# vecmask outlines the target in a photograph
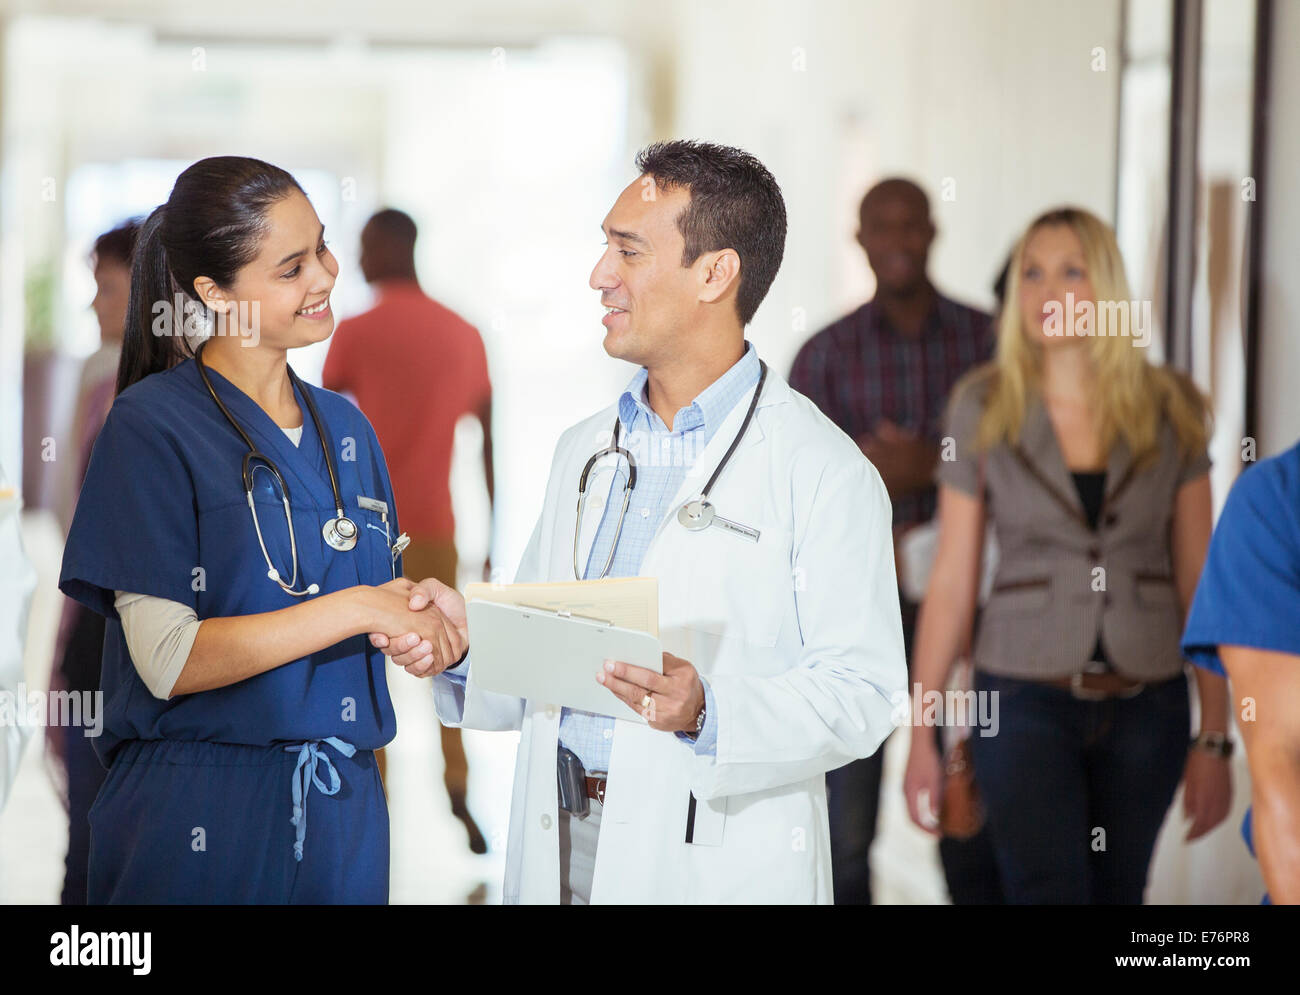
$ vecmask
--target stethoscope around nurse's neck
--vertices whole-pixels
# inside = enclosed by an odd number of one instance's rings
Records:
[[[319,594],[319,585],[314,583],[302,590],[297,590],[298,560],[295,535],[287,485],[275,462],[257,449],[249,436],[218,396],[210,380],[201,355],[206,342],[201,344],[195,354],[195,362],[200,376],[217,406],[248,447],[242,461],[242,478],[259,545],[267,565],[267,576],[289,594],[296,597]],[[293,574],[287,584],[273,564],[263,538],[253,496],[253,475],[259,466],[271,473],[280,488],[289,534]],[[302,397],[315,427],[325,460],[336,509],[336,516],[326,522],[322,529],[323,539],[336,551],[350,551],[356,546],[359,532],[355,523],[345,515],[336,472],[326,435],[313,398],[287,363],[286,369],[292,385]]]
[[[698,497],[686,502],[677,511],[677,522],[690,531],[701,531],[715,525],[754,541],[759,539],[758,531],[718,517],[708,496],[742,440],[752,420],[760,398],[767,372],[766,364],[760,359],[760,375],[751,400],[739,430]],[[578,550],[589,475],[597,462],[606,456],[617,455],[627,460],[629,472],[624,486],[623,500],[605,563],[597,579],[606,577],[610,569],[632,493],[636,486],[637,468],[631,452],[619,445],[621,421],[616,414],[612,437],[612,444],[592,455],[586,463],[580,475],[573,550],[573,566],[575,579],[583,579],[578,562]]]

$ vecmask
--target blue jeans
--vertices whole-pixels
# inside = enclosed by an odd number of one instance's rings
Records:
[[[1155,841],[1182,776],[1187,756],[1190,720],[1186,676],[1148,686],[1133,697],[1091,701],[1076,699],[1070,691],[1036,682],[999,677],[976,671],[974,685],[977,692],[997,692],[1000,727],[996,736],[971,738],[976,783],[985,806],[1004,891],[1009,902],[1020,904],[1141,904]]]

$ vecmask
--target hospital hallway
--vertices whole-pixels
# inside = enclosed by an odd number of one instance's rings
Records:
[[[69,835],[81,866],[98,769],[74,749],[68,785],[53,749],[86,729],[68,708],[49,738],[27,718],[48,704],[98,700],[101,742],[201,757],[114,772],[143,786],[101,795],[95,895],[151,901],[369,903],[408,905],[551,903],[790,901],[930,905],[1070,896],[1101,907],[1113,874],[1136,905],[1256,907],[1269,888],[1245,818],[1262,777],[1246,732],[1300,737],[1283,692],[1233,689],[1215,646],[1300,655],[1300,641],[1184,640],[1202,569],[1231,495],[1267,461],[1299,452],[1300,188],[1300,34],[1300,0],[665,0],[474,0],[205,4],[192,0],[0,0],[0,844],[0,905],[35,905],[26,920],[59,922]],[[1300,500],[1267,499],[1218,545],[1261,562],[1221,560],[1222,591],[1200,596],[1228,632],[1250,613],[1287,627],[1300,617]],[[466,805],[488,848],[477,856],[448,796],[433,689],[471,681],[466,722],[524,727],[519,860],[505,860],[520,732],[464,731]],[[381,797],[367,766],[338,798],[306,781],[318,864],[295,864],[289,842],[308,820],[292,798],[311,764],[388,734],[384,668],[398,732],[385,751],[390,854],[382,865]],[[433,641],[440,677],[415,678],[354,635],[414,631]],[[438,614],[377,589],[402,578],[444,581],[477,609],[440,590]],[[191,958],[194,920],[162,913],[157,950]],[[283,784],[220,770],[237,749],[284,766]],[[567,617],[545,639],[520,627],[540,610]],[[619,652],[587,642],[594,621],[620,631]],[[987,758],[950,764],[972,727]],[[138,910],[87,909],[111,933]],[[937,934],[906,924],[896,934],[922,948]],[[1052,878],[1052,893],[998,889]],[[923,690],[966,705],[925,708]],[[1039,724],[1068,745],[1039,749]]]

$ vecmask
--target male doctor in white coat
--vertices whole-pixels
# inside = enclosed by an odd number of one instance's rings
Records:
[[[468,679],[473,649],[456,661],[468,643],[463,598],[434,579],[420,582],[411,607],[434,602],[457,630],[444,646],[372,636],[398,663],[417,675],[433,674],[437,711],[445,724],[488,730],[520,730],[504,885],[507,903],[829,903],[833,899],[824,773],[875,751],[891,729],[891,702],[905,700],[906,674],[886,488],[857,445],[770,369],[764,370],[743,332],[776,275],[784,249],[786,214],[779,186],[761,162],[736,148],[680,141],[651,145],[636,158],[640,176],[623,191],[601,226],[608,242],[589,280],[606,308],[604,350],[640,367],[619,401],[567,430],[558,442],[541,515],[518,570],[518,581],[572,581],[579,477],[589,457],[609,445],[617,416],[621,443],[637,459],[636,483],[620,530],[627,458],[610,453],[591,470],[576,559],[584,577],[641,575],[659,578],[663,675],[614,660],[592,676],[649,721],[645,724],[484,692]],[[678,511],[705,491],[717,516],[737,525],[687,529]],[[557,763],[578,772],[586,790],[562,808],[557,790]]]

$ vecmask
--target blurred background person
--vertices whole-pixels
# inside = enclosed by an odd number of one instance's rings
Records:
[[[939,294],[928,276],[928,258],[936,232],[925,192],[911,180],[891,177],[871,187],[860,203],[857,239],[877,280],[873,299],[813,336],[797,353],[789,383],[813,402],[858,444],[882,476],[892,499],[895,544],[909,530],[932,519],[936,505],[933,480],[948,393],[964,372],[993,354],[990,317]],[[884,748],[867,758],[827,773],[835,899],[840,904],[871,903],[869,852],[875,838]],[[945,838],[939,846],[952,901],[986,903],[1000,900],[996,871],[984,833],[965,841]],[[917,605],[900,589],[904,634],[910,658]]]
[[[96,289],[91,305],[99,327],[100,347],[85,360],[81,373],[73,425],[76,447],[71,478],[66,480],[60,502],[64,526],[69,526],[94,443],[113,401],[127,313],[132,259],[140,224],[134,218],[97,237],[90,258]],[[107,774],[81,730],[51,725],[46,729],[47,753],[67,806],[69,829],[61,905],[85,905],[90,839],[88,813]],[[50,689],[92,693],[99,690],[105,618],[70,598],[64,598]]]
[[[971,737],[975,780],[987,811],[1003,889],[1010,903],[1141,903],[1157,835],[1180,780],[1192,841],[1225,819],[1231,796],[1229,766],[1219,754],[1188,747],[1189,695],[1179,643],[1181,616],[1195,589],[1210,532],[1211,512],[1206,404],[1192,383],[1174,369],[1150,364],[1133,338],[1097,326],[1076,336],[1075,318],[1062,303],[1131,301],[1122,261],[1112,230],[1089,212],[1068,208],[1045,213],[1033,222],[1015,248],[995,359],[965,376],[954,392],[946,426],[956,450],[938,464],[940,544],[918,625],[914,678],[926,692],[944,689],[950,666],[970,637],[987,514],[994,526],[1000,558],[991,598],[981,614],[974,650],[976,692],[995,697],[1000,723],[995,735]],[[930,736],[914,734],[904,783],[912,821],[931,832],[942,793],[941,760]],[[1226,734],[1227,704],[1225,681],[1197,668],[1201,743]]]
[[[1300,444],[1277,456],[1261,462],[1235,483],[1217,523],[1183,637],[1183,650],[1197,665],[1229,678],[1241,718],[1240,727],[1250,767],[1253,803],[1241,828],[1248,847],[1259,858],[1269,893],[1265,901],[1300,905]],[[1230,757],[1234,746],[1226,736],[1203,737],[1200,745],[1214,754]]]
[[[386,209],[376,212],[362,229],[359,262],[364,278],[378,293],[378,301],[372,309],[340,323],[331,341],[322,376],[324,387],[349,394],[373,424],[388,461],[402,524],[411,541],[403,556],[405,575],[418,579],[433,577],[454,588],[457,584],[458,562],[450,482],[455,426],[463,415],[474,415],[482,425],[484,470],[490,505],[494,498],[491,417],[492,396],[484,345],[476,329],[454,312],[424,294],[418,282],[415,263],[416,223],[403,211]],[[460,729],[439,725],[445,767],[444,782],[454,815],[464,824],[473,853],[486,853],[487,843],[467,807],[468,766]],[[394,385],[412,376],[427,389],[415,410]],[[490,552],[483,576],[490,575]]]

